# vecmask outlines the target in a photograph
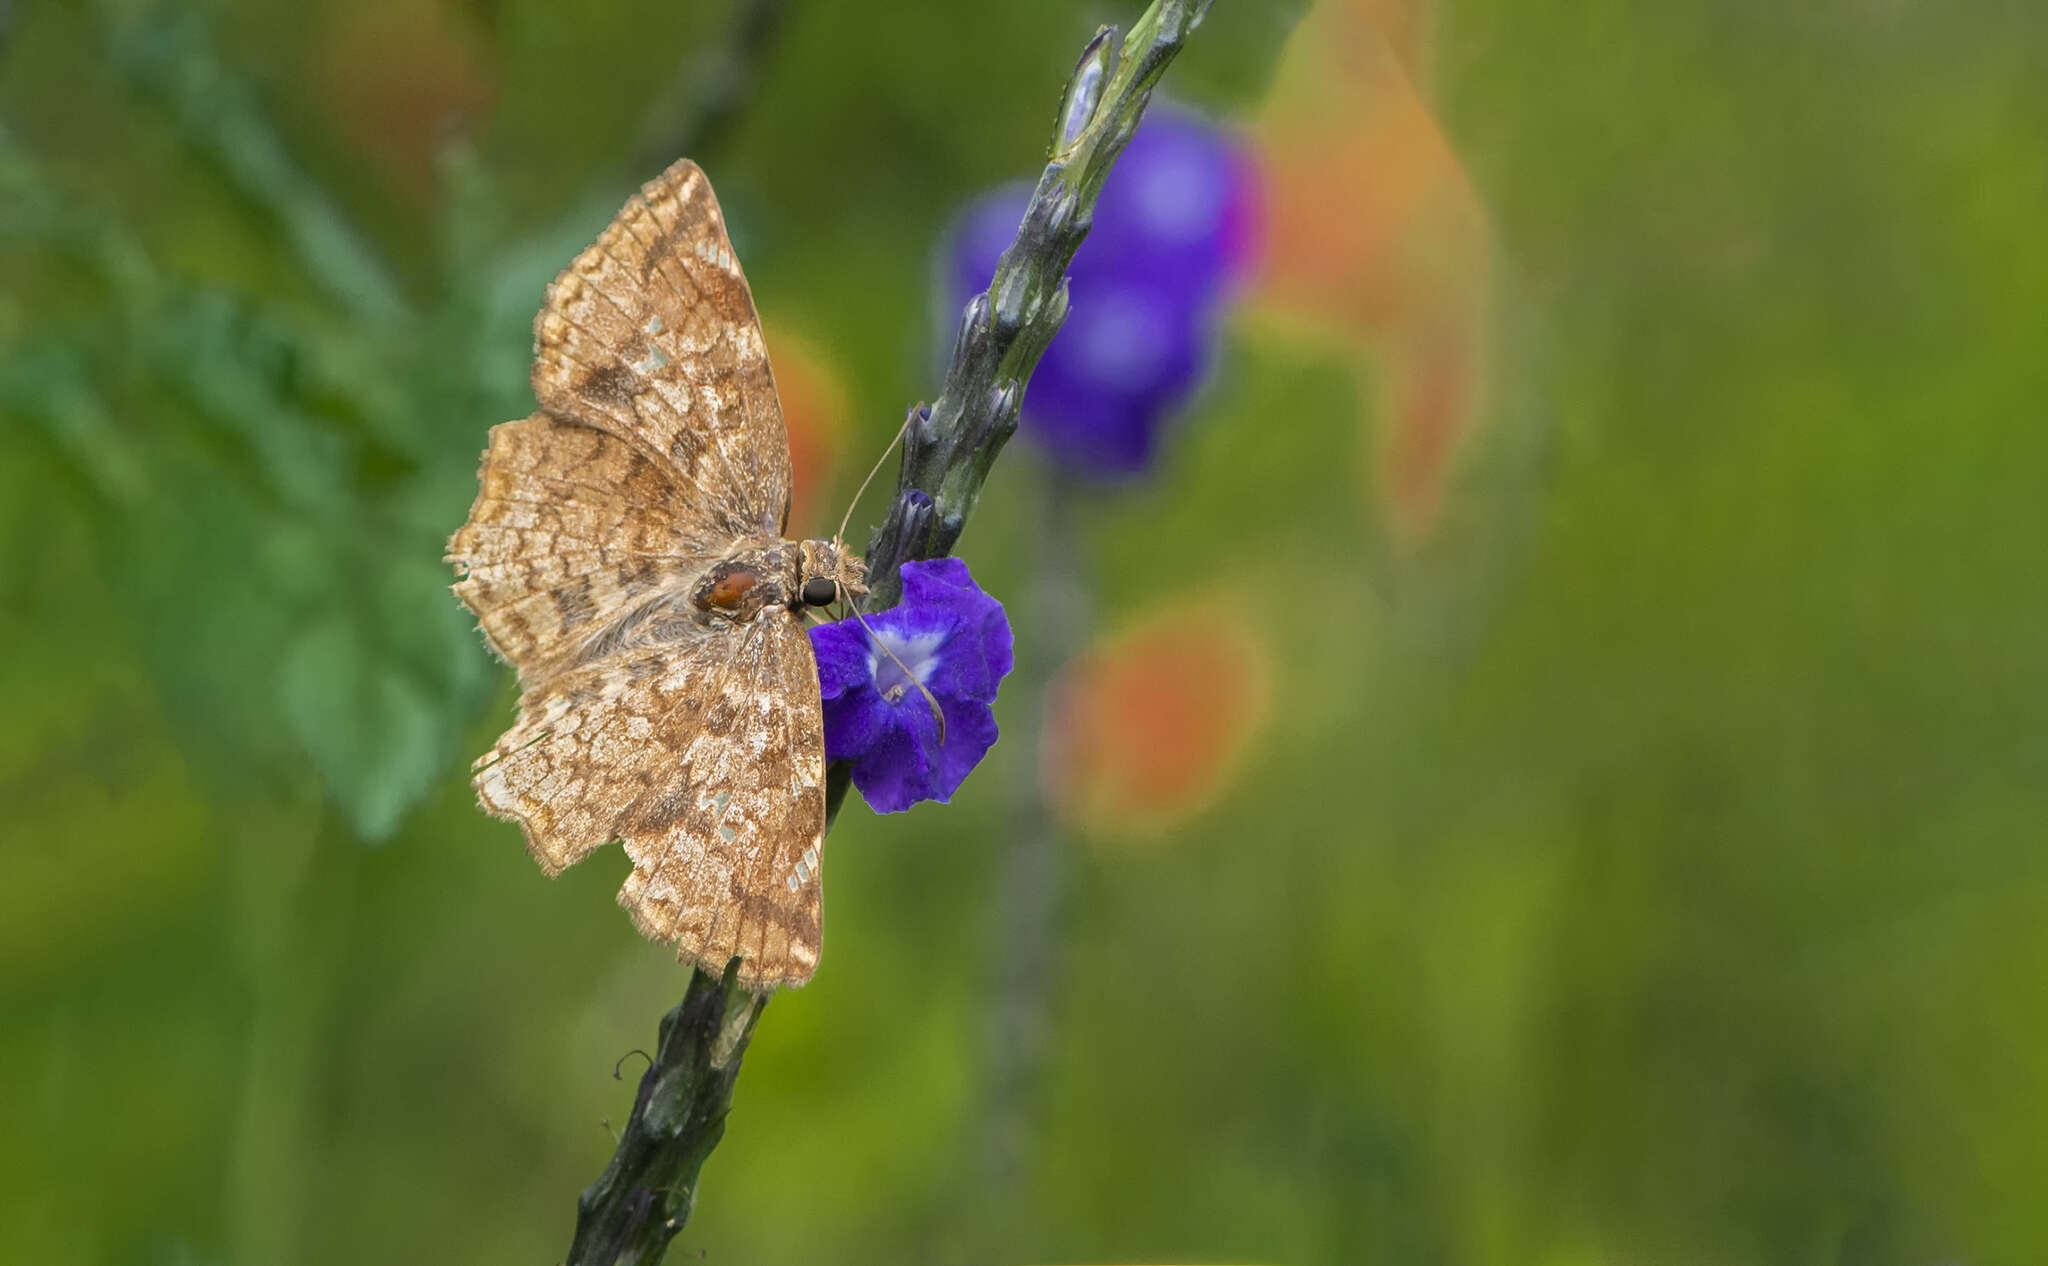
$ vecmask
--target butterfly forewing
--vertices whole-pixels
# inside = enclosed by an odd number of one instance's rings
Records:
[[[697,576],[706,564],[712,549],[670,513],[677,500],[676,477],[634,445],[611,434],[539,415],[493,427],[479,477],[480,489],[468,521],[453,538],[449,552],[466,570],[455,591],[474,612],[491,647],[518,668],[523,686],[540,685],[573,663],[584,644],[626,610]]]
[[[536,321],[533,384],[542,412],[493,429],[470,519],[449,544],[459,595],[476,614],[490,645],[518,668],[523,691],[518,722],[477,765],[473,781],[485,810],[521,824],[535,858],[552,875],[611,840],[622,841],[634,867],[619,895],[639,929],[714,973],[739,957],[739,982],[756,990],[804,983],[815,969],[821,944],[819,867],[824,827],[824,748],[816,667],[809,641],[791,608],[768,604],[747,619],[724,619],[692,604],[710,567],[729,556],[776,547],[789,498],[789,446],[753,305],[707,180],[687,161],[648,184],[554,283]]]
[[[704,527],[727,538],[781,530],[791,485],[788,440],[750,291],[730,246],[721,212],[702,171],[687,161],[678,163],[631,198],[610,226],[553,283],[535,325],[534,392],[544,411],[627,438],[675,469],[684,501]]]

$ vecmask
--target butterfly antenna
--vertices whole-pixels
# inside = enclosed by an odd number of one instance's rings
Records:
[[[860,485],[850,503],[833,540],[843,542],[844,534],[854,510],[877,474],[901,441],[909,425],[911,415],[907,415],[905,420]]]
[[[848,606],[853,616],[867,634],[870,644],[880,649],[904,674],[922,695],[930,708],[938,729],[938,742],[941,747],[945,744],[945,719],[941,706],[933,693],[884,641],[879,638],[867,623],[857,604],[849,598]]]

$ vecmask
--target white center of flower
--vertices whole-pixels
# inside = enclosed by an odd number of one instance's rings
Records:
[[[895,703],[928,680],[939,662],[938,649],[947,638],[944,630],[906,637],[889,631],[873,630],[867,665],[876,689],[888,702]]]

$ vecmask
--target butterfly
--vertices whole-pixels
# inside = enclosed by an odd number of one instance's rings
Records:
[[[617,897],[642,933],[715,975],[737,957],[737,983],[756,992],[805,983],[821,952],[821,858],[826,819],[824,742],[818,670],[803,623],[807,609],[864,595],[864,564],[837,540],[785,540],[791,485],[791,450],[756,312],[709,181],[686,159],[644,186],[550,287],[535,322],[534,415],[492,427],[470,516],[448,544],[457,594],[476,617],[490,648],[516,668],[522,692],[517,722],[473,768],[473,784],[483,810],[521,825],[533,856],[550,876],[617,839],[634,867]]]

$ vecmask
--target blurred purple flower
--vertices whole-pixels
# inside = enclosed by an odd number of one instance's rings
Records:
[[[827,759],[850,762],[853,783],[876,813],[898,812],[923,799],[945,803],[998,737],[992,709],[1000,681],[1012,668],[1012,634],[1002,606],[976,586],[965,564],[956,558],[903,564],[901,604],[866,617],[868,629],[852,618],[809,629],[821,675]],[[918,682],[936,699],[944,718],[944,742],[928,701]],[[877,641],[894,653],[894,660],[875,646]]]
[[[1149,466],[1161,424],[1194,393],[1211,362],[1223,298],[1248,265],[1256,234],[1256,188],[1251,161],[1236,141],[1193,114],[1154,106],[1105,182],[1090,234],[1070,265],[1070,314],[1031,378],[1024,404],[1024,428],[1061,464],[1083,473],[1112,478],[1134,475]],[[956,223],[950,246],[950,297],[955,310],[988,285],[998,258],[1014,237],[1030,188],[1007,186],[972,204]]]

